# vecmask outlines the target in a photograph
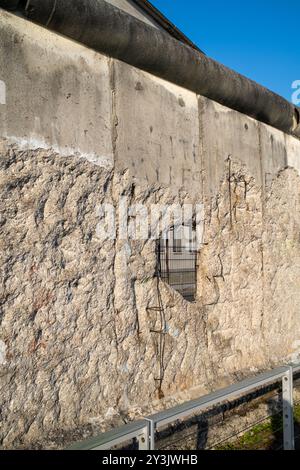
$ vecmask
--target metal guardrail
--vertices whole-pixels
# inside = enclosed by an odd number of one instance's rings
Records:
[[[293,370],[293,374],[295,374],[300,373],[300,364],[298,365],[294,365],[292,366]]]
[[[139,450],[145,450],[149,449],[149,423],[145,420],[140,420],[128,424],[116,429],[109,431],[98,436],[89,438],[84,441],[77,443],[69,447],[68,450],[107,450],[113,447],[131,440],[135,438],[138,440]]]
[[[106,450],[135,438],[137,440],[139,450],[155,450],[155,432],[163,426],[202,412],[212,408],[225,402],[242,396],[257,389],[282,381],[282,399],[283,405],[282,409],[283,423],[283,444],[284,450],[294,450],[294,431],[293,408],[293,375],[300,372],[300,365],[292,366],[286,365],[247,379],[207,395],[155,414],[140,420],[102,434],[70,446],[68,450]]]

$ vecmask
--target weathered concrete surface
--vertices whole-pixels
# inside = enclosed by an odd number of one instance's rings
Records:
[[[124,176],[113,176],[108,171],[78,159],[63,158],[43,151],[23,152],[1,149],[1,241],[2,313],[1,334],[2,344],[1,385],[2,432],[3,446],[8,447],[21,442],[26,446],[44,433],[54,429],[75,428],[97,417],[103,417],[111,412],[118,414],[120,409],[128,412],[129,406],[142,404],[156,396],[156,383],[154,379],[159,372],[155,338],[150,332],[151,326],[158,328],[157,317],[147,317],[146,308],[156,302],[154,273],[155,265],[154,242],[124,244],[112,241],[103,242],[96,239],[97,207],[104,199],[132,193],[132,181]],[[190,372],[197,351],[204,347],[204,324],[196,306],[184,302],[179,295],[171,293],[169,288],[163,286],[168,303],[166,318],[169,328],[164,359],[166,366],[166,394],[191,386],[194,382]],[[145,186],[138,191],[147,203],[154,202],[155,195]],[[161,191],[160,202],[167,203],[173,201],[167,192]],[[203,376],[204,369],[202,359],[194,370],[198,377]],[[186,313],[180,320],[175,313],[177,309]]]
[[[1,105],[0,124],[1,136],[16,142],[21,148],[53,148],[63,155],[78,154],[100,165],[113,165],[111,135],[111,98],[109,76],[108,59],[71,41],[49,32],[31,23],[0,10],[0,42],[1,46],[0,63],[0,78],[6,85],[6,105]]]
[[[114,61],[114,83],[115,91],[114,96],[115,104],[114,109],[117,117],[116,138],[116,166],[121,169],[128,168],[140,178],[145,178],[150,184],[157,182],[167,185],[177,194],[178,188],[183,187],[195,196],[199,197],[202,192],[201,163],[201,154],[199,146],[199,134],[198,105],[196,95],[172,84],[161,80],[121,62]]]
[[[157,301],[156,283],[153,277],[155,266],[154,243],[100,241],[96,239],[97,204],[125,194],[151,204],[159,193],[158,203],[171,203],[176,198],[166,189],[137,184],[133,195],[131,176],[113,174],[78,158],[61,157],[43,151],[23,152],[3,148],[1,152],[1,210],[2,322],[1,326],[2,362],[1,367],[2,443],[3,447],[30,446],[38,439],[47,446],[47,434],[59,430],[74,429],[97,421],[98,427],[113,415],[133,416],[142,409],[151,410],[157,394],[155,378],[159,375],[158,338],[150,330],[159,328],[158,312],[147,312],[147,307],[155,306]],[[299,354],[298,272],[300,263],[299,253],[299,177],[294,170],[286,170],[274,181],[263,222],[261,192],[251,177],[237,165],[232,165],[233,216],[232,227],[228,205],[228,186],[225,178],[207,221],[206,246],[199,255],[199,301],[190,305],[163,283],[160,287],[167,329],[163,358],[163,380],[161,392],[167,397],[200,384],[205,391],[230,379],[236,374],[271,366]],[[287,200],[294,202],[286,214]]]
[[[226,168],[228,158],[246,163],[249,170],[258,183],[261,184],[261,169],[260,156],[259,133],[259,123],[249,117],[227,108],[219,104],[205,98],[199,96],[199,104],[203,152],[205,160],[205,169],[206,193],[214,194],[218,191],[219,185]]]
[[[276,363],[283,357],[299,357],[298,299],[299,287],[298,281],[299,261],[299,210],[299,175],[292,169],[284,170],[274,179],[270,190],[266,194],[244,168],[231,162],[230,186],[227,179],[223,183],[221,192],[213,200],[207,214],[206,246],[200,251],[199,264],[198,290],[201,304],[205,305],[208,318],[208,345],[213,362],[217,365],[219,355],[223,355],[219,370],[232,370],[233,365],[238,369],[243,364],[243,369],[251,368],[256,360],[263,363],[264,359]]]
[[[300,152],[300,140],[292,138],[289,136],[285,135],[286,148],[287,154],[287,165],[293,168],[295,168],[298,172],[300,175],[300,160],[299,156]]]
[[[24,31],[24,21],[1,12],[0,59],[2,63],[0,77],[7,85],[7,104],[0,104],[0,205],[1,327],[0,331],[1,443],[3,448],[59,446],[60,435],[81,437],[89,426],[94,432],[189,398],[196,386],[198,395],[256,371],[287,361],[300,359],[300,338],[299,321],[300,141],[244,116],[123,64],[103,57],[33,25]],[[98,205],[104,202],[116,202],[125,195],[130,203],[166,204],[196,201],[205,203],[205,245],[198,255],[198,300],[190,304],[160,281],[166,331],[163,348],[159,348],[159,336],[150,332],[161,328],[159,313],[148,308],[157,305],[157,285],[155,277],[155,241],[98,240],[96,230],[99,219]],[[58,88],[52,70],[61,77]],[[156,379],[161,375],[163,380],[160,389]]]

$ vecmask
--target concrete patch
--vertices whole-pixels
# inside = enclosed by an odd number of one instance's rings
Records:
[[[1,105],[5,105],[6,103],[6,85],[4,81],[0,80],[0,103]]]
[[[0,365],[5,365],[6,363],[6,343],[5,345],[4,341],[0,340]]]

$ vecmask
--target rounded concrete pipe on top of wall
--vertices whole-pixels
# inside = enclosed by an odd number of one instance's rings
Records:
[[[251,80],[237,73],[173,38],[166,32],[148,25],[107,2],[103,0],[26,0],[14,1],[0,0],[0,6],[9,9],[9,4],[13,5],[12,10],[35,22],[109,56],[120,60],[192,91],[277,128],[284,132],[300,137],[300,109],[283,98]]]

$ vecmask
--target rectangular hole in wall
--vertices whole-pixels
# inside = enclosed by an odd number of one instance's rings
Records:
[[[171,287],[182,295],[187,301],[194,302],[196,297],[196,280],[197,254],[193,240],[194,239],[191,227],[187,226],[182,226],[170,229],[164,238],[160,239],[157,245],[158,274],[163,281],[168,283]]]

